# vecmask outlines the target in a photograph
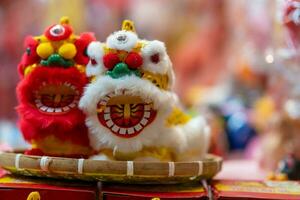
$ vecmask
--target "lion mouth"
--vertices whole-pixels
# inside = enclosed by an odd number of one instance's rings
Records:
[[[153,101],[145,101],[138,96],[129,95],[126,90],[121,94],[110,93],[100,100],[97,106],[98,119],[101,124],[107,128],[114,134],[120,137],[126,138],[130,138],[136,136],[147,126],[155,119],[157,111],[153,109]]]
[[[40,88],[36,91],[35,92],[34,99],[35,105],[39,110],[41,112],[49,114],[62,114],[71,111],[72,109],[77,107],[79,99],[79,92],[76,88],[75,86],[70,83],[66,82],[61,84],[48,84],[44,82]]]

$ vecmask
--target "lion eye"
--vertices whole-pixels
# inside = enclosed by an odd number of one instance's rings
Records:
[[[30,55],[31,51],[32,50],[28,47],[27,49],[26,47],[26,52],[28,56]]]

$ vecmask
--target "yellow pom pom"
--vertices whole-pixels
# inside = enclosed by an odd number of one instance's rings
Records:
[[[60,18],[60,24],[69,24],[70,22],[69,18],[70,17],[64,16]]]
[[[42,43],[38,46],[36,52],[37,50],[37,53],[40,57],[44,59],[49,57],[52,53],[53,55],[54,50],[50,42],[45,42],[47,43]]]
[[[77,51],[75,45],[71,43],[67,43],[65,44],[60,47],[58,52],[60,56],[61,56],[66,59],[71,59],[76,55]]]
[[[37,64],[32,64],[34,65],[27,66],[24,71],[24,76],[27,76],[29,74],[35,69],[36,65]]]
[[[76,69],[77,68],[79,72],[84,73],[85,73],[86,69],[84,65],[76,65]]]

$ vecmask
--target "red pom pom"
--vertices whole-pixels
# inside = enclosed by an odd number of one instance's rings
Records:
[[[120,60],[117,54],[115,53],[109,53],[103,56],[103,61],[104,65],[107,69],[111,69],[117,64],[121,61]]]
[[[74,42],[75,47],[76,45],[77,52],[76,57],[75,55],[74,59],[77,64],[83,65],[86,65],[89,61],[89,59],[87,55],[86,56],[86,51],[87,47],[90,43],[91,42],[96,40],[94,34],[89,32],[85,32],[87,33],[82,33],[78,39]]]
[[[143,60],[141,56],[137,53],[132,52],[130,53],[129,53],[125,61],[125,63],[130,67],[128,68],[136,69],[142,65],[143,64]]]

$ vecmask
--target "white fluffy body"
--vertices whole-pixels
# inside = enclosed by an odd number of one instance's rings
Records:
[[[178,127],[182,130],[180,134],[184,134],[187,142],[187,148],[183,151],[178,153],[177,158],[178,161],[185,161],[198,160],[203,158],[207,152],[209,147],[210,141],[210,128],[204,118],[200,116],[197,116],[189,121],[187,124]]]
[[[121,30],[113,33],[107,38],[106,43],[108,48],[122,50],[128,51],[128,52],[132,50],[132,49],[136,44],[138,40],[138,38],[136,34],[130,31]],[[124,38],[124,40],[120,40],[117,38],[122,37]]]
[[[91,42],[88,47],[87,50],[87,54],[90,59],[90,60],[86,67],[86,75],[89,77],[93,76],[97,76],[101,75],[104,71],[105,70],[104,68],[102,59],[103,59],[104,52],[103,47],[105,46],[101,43],[97,41],[95,42]],[[96,66],[94,63],[94,66],[91,62],[92,59],[96,61]]]

